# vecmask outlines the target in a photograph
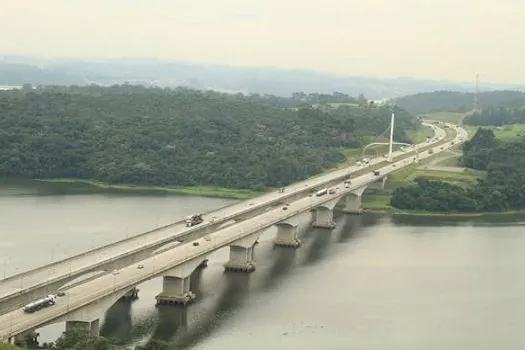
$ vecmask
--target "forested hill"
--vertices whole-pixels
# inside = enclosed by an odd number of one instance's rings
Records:
[[[413,114],[420,114],[443,111],[456,112],[465,112],[473,109],[475,93],[468,93],[452,91],[437,91],[435,92],[423,93],[402,97],[395,100],[396,104]],[[482,92],[478,95],[479,106],[484,107],[497,107],[501,106],[510,107],[517,107],[525,105],[525,93],[517,91],[503,90],[499,91]]]
[[[343,149],[357,146],[371,135],[381,133],[388,127],[391,113],[388,108],[346,106],[330,109],[308,107],[297,109],[276,108],[240,94],[232,95],[179,88],[175,90],[124,85],[105,88],[95,86],[70,88],[58,87],[43,88],[36,91],[0,91],[0,176],[12,176],[28,178],[72,178],[95,179],[112,183],[133,183],[163,185],[211,185],[235,188],[261,189],[268,186],[279,186],[310,176],[344,160]],[[402,110],[397,110],[396,136],[398,140],[407,139],[405,132],[418,126],[415,119]]]
[[[474,113],[466,117],[464,120],[465,123],[471,125],[487,125],[500,126],[512,124],[521,124],[525,123],[525,108],[508,108],[500,107],[498,108],[486,108],[479,112]]]

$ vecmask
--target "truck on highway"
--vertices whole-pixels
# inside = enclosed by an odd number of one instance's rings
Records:
[[[191,227],[199,224],[203,222],[202,214],[196,214],[191,216],[190,216],[185,220],[186,224],[186,227]]]
[[[30,303],[24,306],[23,311],[27,313],[32,313],[39,310],[56,304],[56,295],[48,295],[48,296]]]
[[[316,192],[316,196],[319,197],[324,195],[328,193],[328,189],[327,188],[323,188],[325,189],[322,189]]]

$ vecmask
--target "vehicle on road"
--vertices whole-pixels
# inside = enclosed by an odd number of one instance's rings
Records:
[[[324,195],[328,193],[328,189],[327,188],[323,188],[325,189],[322,189],[316,192],[316,196],[319,197]]]
[[[190,216],[185,220],[186,224],[186,227],[191,227],[199,224],[203,222],[202,214],[196,214],[191,216]]]
[[[144,265],[142,264],[138,264],[137,267],[137,269],[143,269],[144,267]]]
[[[32,313],[39,310],[56,304],[56,295],[48,295],[48,296],[30,303],[24,306],[23,311],[27,313]]]
[[[373,173],[375,176],[379,176],[380,174],[381,173],[377,170],[373,171]]]

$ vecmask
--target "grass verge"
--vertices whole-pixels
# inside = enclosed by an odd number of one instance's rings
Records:
[[[219,187],[205,186],[194,186],[190,187],[178,186],[168,186],[164,187],[160,186],[133,185],[125,184],[109,184],[99,181],[79,179],[38,179],[38,181],[50,183],[80,184],[105,189],[121,191],[135,191],[143,193],[148,192],[153,192],[180,195],[185,195],[209,197],[239,199],[248,199],[263,194],[260,192],[241,189],[232,189]]]

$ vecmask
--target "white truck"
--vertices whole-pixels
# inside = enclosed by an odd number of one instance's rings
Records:
[[[328,193],[328,189],[327,188],[323,188],[325,189],[322,189],[316,192],[316,196],[319,197],[324,195]]]
[[[56,295],[47,295],[47,296],[43,298],[30,303],[24,306],[23,311],[27,313],[32,313],[39,310],[56,304]]]

